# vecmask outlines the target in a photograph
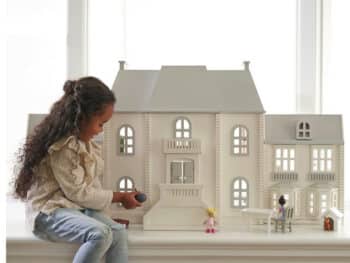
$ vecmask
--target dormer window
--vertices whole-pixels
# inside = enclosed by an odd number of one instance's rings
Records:
[[[134,151],[135,141],[134,142],[135,135],[134,131],[132,127],[128,125],[124,125],[120,127],[119,132],[119,153],[122,155],[133,155],[135,150]]]
[[[189,120],[187,118],[183,117],[180,117],[176,119],[175,124],[175,138],[183,139],[187,139],[191,138],[191,124]]]
[[[309,123],[309,122],[304,121],[300,121],[297,123],[296,132],[296,139],[299,140],[310,140],[312,139],[311,134],[311,127]]]

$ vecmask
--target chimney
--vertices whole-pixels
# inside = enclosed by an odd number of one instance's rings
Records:
[[[242,62],[244,63],[244,70],[249,71],[249,67],[250,61],[246,61]]]
[[[119,69],[120,71],[125,69],[125,66],[126,62],[122,60],[120,60],[119,63],[120,68]]]

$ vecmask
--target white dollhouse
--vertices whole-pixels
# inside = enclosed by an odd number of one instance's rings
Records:
[[[146,193],[148,198],[143,207],[132,210],[126,210],[117,205],[113,205],[112,212],[116,217],[127,218],[132,222],[143,224],[144,230],[187,230],[204,229],[202,224],[206,217],[206,207],[213,207],[217,208],[217,219],[221,227],[237,225],[242,220],[241,208],[277,208],[279,195],[284,194],[288,206],[294,207],[296,220],[318,223],[320,216],[326,209],[334,207],[343,210],[344,170],[343,165],[344,153],[341,115],[266,115],[249,69],[249,62],[244,62],[244,70],[207,70],[205,66],[164,66],[159,70],[126,70],[124,62],[120,62],[120,68],[113,87],[117,100],[114,114],[104,131],[105,187],[120,191],[130,191],[135,188]]]

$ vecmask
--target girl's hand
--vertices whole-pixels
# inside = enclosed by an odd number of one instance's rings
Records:
[[[113,199],[112,203],[113,202],[121,202],[124,208],[129,209],[134,209],[141,206],[141,203],[136,200],[135,197],[139,192],[114,192]]]

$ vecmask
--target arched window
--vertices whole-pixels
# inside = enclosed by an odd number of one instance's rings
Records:
[[[189,120],[186,118],[184,117],[180,117],[176,119],[175,124],[175,138],[186,139],[192,138],[191,137],[191,124]]]
[[[240,125],[233,128],[233,155],[247,155],[248,153],[248,129],[243,126]]]
[[[235,208],[244,208],[248,207],[249,201],[249,189],[247,180],[243,178],[239,177],[239,178],[234,179],[232,185],[232,207]]]
[[[123,192],[130,192],[134,191],[135,186],[134,182],[132,178],[127,176],[125,176],[120,178],[117,184],[117,187],[118,191]]]
[[[305,121],[300,121],[297,123],[296,132],[296,139],[303,140],[311,140],[311,128],[309,123]]]
[[[119,132],[119,153],[123,155],[133,155],[135,152],[134,145],[135,147],[135,135],[134,131],[132,127],[128,125],[124,125],[120,127]]]

